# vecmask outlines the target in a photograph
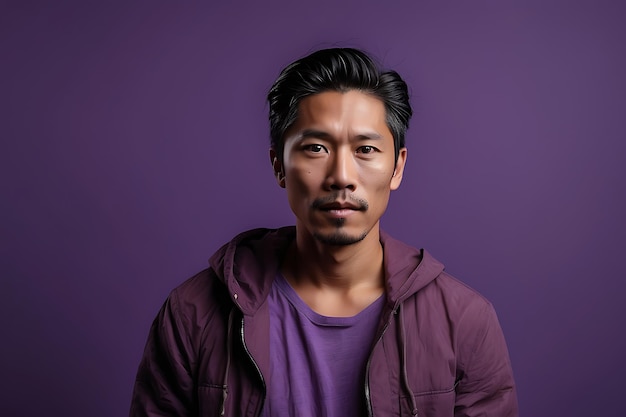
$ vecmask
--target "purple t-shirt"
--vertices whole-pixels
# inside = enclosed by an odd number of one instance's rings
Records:
[[[329,317],[316,314],[300,297],[280,274],[275,281],[269,297],[270,321],[270,353],[271,373],[266,402],[262,415],[266,417],[298,416],[303,417],[340,417],[362,415],[364,402],[365,367],[383,306],[386,297],[382,296],[355,316],[349,317]]]

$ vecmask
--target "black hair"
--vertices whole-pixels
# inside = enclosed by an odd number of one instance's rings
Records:
[[[405,135],[412,114],[407,85],[397,72],[390,70],[383,70],[363,51],[351,48],[332,48],[319,50],[296,61],[284,68],[268,93],[271,145],[278,157],[282,161],[284,146],[284,135],[296,120],[299,102],[305,97],[326,91],[337,91],[342,92],[356,90],[369,94],[383,101],[386,111],[386,121],[394,139],[395,158],[397,162],[399,150],[405,146]]]

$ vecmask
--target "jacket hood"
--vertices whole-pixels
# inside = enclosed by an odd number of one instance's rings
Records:
[[[444,266],[430,255],[427,251],[416,249],[400,241],[393,238],[385,232],[381,230],[380,234],[383,247],[384,264],[384,268],[386,272],[386,289],[388,301],[394,304],[404,301],[407,297],[411,296],[437,278],[444,271]]]
[[[225,284],[234,303],[247,315],[254,314],[267,297],[274,279],[279,270],[284,255],[289,245],[295,237],[295,226],[290,226],[277,229],[254,229],[240,234],[219,249],[209,260],[210,265],[220,280]],[[381,230],[380,235],[383,248],[384,264],[386,276],[386,294],[388,303],[395,306],[434,280],[444,269],[443,265],[430,256],[426,251],[413,248],[393,238]]]

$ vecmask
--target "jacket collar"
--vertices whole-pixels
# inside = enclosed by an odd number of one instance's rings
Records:
[[[295,237],[295,226],[290,226],[277,229],[254,229],[240,234],[219,249],[210,259],[209,263],[218,276],[225,284],[233,301],[245,315],[253,315],[267,298],[273,281],[278,272],[284,255],[290,243]],[[383,248],[384,266],[386,273],[386,291],[388,303],[395,305],[403,301],[435,279],[444,269],[443,265],[430,256],[426,251],[413,248],[393,238],[381,230],[380,236]]]

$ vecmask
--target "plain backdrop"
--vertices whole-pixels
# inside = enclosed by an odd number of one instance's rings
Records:
[[[496,307],[508,343],[517,382],[521,413],[526,416],[623,416],[626,289],[624,268],[626,195],[626,7],[622,1],[286,1],[185,1],[4,1],[0,7],[0,251],[0,416],[126,416],[135,374],[151,321],[171,289],[207,265],[208,256],[236,233],[252,227],[274,227],[294,223],[284,193],[274,182],[268,156],[269,140],[265,94],[282,67],[316,48],[353,45],[368,50],[387,67],[397,70],[409,83],[415,114],[407,138],[409,157],[403,185],[393,195],[382,225],[391,234],[417,247],[424,247],[445,264],[448,271],[488,297]]]

